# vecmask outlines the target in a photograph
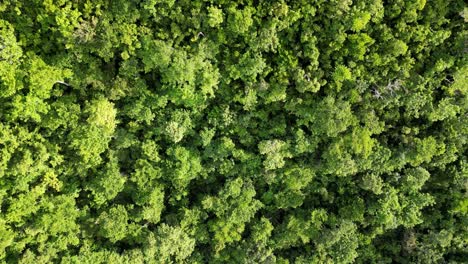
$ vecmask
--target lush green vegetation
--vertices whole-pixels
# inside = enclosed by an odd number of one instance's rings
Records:
[[[0,5],[0,261],[4,263],[412,263],[462,263],[468,259],[468,170],[467,151],[468,117],[467,8],[464,0],[283,0],[279,1],[227,0],[1,0]]]

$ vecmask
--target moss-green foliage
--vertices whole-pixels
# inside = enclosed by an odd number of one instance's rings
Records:
[[[464,0],[282,0],[278,1],[176,0],[1,0],[0,5],[0,263],[400,263],[464,263],[468,258],[468,119],[467,8]]]

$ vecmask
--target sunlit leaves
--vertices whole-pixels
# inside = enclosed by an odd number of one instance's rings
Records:
[[[466,170],[467,124],[466,11],[462,1],[419,0],[333,1],[177,1],[173,0],[111,1],[3,1],[0,5],[0,205],[0,262],[23,263],[391,263],[463,262],[467,231]]]
[[[268,141],[264,141],[260,142],[259,147],[260,154],[266,155],[266,159],[264,161],[264,165],[266,170],[270,170],[280,168],[284,166],[285,162],[284,158],[287,158],[291,156],[288,150],[288,145],[286,142],[279,140],[270,140]]]
[[[118,241],[122,239],[127,235],[128,229],[127,225],[128,221],[128,215],[127,211],[124,206],[120,205],[112,207],[107,211],[102,212],[99,216],[95,223],[99,226],[100,229],[99,232],[102,236],[108,239],[112,242]]]
[[[0,20],[0,88],[2,92],[0,93],[0,97],[7,97],[12,95],[17,90],[22,88],[21,80],[18,80],[19,74],[17,71],[17,69],[20,64],[20,58],[22,57],[23,53],[21,48],[18,44],[16,38],[14,34],[14,30],[13,26],[4,20]]]

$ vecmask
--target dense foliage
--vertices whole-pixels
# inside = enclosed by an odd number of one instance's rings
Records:
[[[0,5],[0,261],[8,263],[416,263],[462,263],[468,259],[468,168],[467,151],[468,117],[467,8],[464,0],[295,0],[265,1],[243,0],[1,0]]]

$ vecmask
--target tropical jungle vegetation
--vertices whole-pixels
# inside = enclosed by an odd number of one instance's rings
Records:
[[[1,0],[0,5],[0,263],[298,263],[466,263],[468,259],[468,174],[467,146],[468,126],[468,8],[464,0],[88,0]]]

